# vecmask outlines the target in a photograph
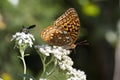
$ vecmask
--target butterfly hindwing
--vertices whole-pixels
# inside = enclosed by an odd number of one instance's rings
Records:
[[[72,42],[72,37],[71,39],[70,33],[69,35],[66,31],[59,29],[61,28],[57,28],[56,26],[50,26],[46,28],[42,31],[41,36],[41,38],[45,40],[43,41],[45,41],[53,45],[60,46],[61,46],[67,45]]]

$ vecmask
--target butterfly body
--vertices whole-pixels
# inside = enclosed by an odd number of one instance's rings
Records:
[[[77,39],[79,34],[79,30],[80,24],[78,16],[75,10],[73,9],[75,8],[71,8],[69,9],[61,16],[55,21],[53,25],[46,28],[41,32],[41,38],[45,41],[51,44],[56,46],[60,46],[66,49],[70,49],[75,47],[76,45],[74,44]]]

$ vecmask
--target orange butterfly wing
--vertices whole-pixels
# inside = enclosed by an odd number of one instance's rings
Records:
[[[75,10],[73,9],[75,8],[71,8],[69,9],[61,16],[54,22],[53,26],[50,26],[44,29],[41,33],[41,38],[45,41],[53,45],[65,47],[63,48],[71,48],[76,46],[74,44],[77,38],[78,37],[80,24],[78,16]]]

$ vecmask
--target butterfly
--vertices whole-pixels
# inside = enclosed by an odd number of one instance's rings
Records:
[[[52,45],[59,46],[60,46],[66,49],[73,49],[77,46],[76,45],[75,43],[77,39],[79,34],[80,24],[79,18],[77,13],[74,8],[70,8],[63,14],[54,22],[52,26],[48,26],[47,28],[43,29],[40,35],[43,40],[48,43]]]

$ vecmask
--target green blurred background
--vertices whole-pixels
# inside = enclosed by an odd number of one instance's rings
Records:
[[[29,31],[34,35],[36,39],[34,43],[35,45],[40,44],[44,44],[46,43],[42,41],[40,37],[40,33],[42,29],[53,24],[53,22],[69,8],[73,7],[74,8],[75,8],[78,13],[80,20],[81,25],[80,30],[81,30],[80,35],[77,41],[78,42],[85,40],[88,40],[89,44],[88,46],[84,45],[78,46],[75,49],[76,54],[73,50],[70,56],[73,59],[75,68],[83,70],[86,74],[87,76],[87,80],[113,80],[114,66],[114,57],[115,53],[116,45],[115,45],[118,38],[117,34],[119,31],[117,28],[118,21],[120,16],[119,5],[119,1],[115,0],[63,0],[0,0],[0,52],[0,77],[4,78],[4,77],[8,80],[13,80],[11,76],[16,75],[23,72],[22,62],[20,61],[18,57],[19,53],[18,49],[14,49],[14,42],[11,42],[12,35],[19,31],[23,25],[25,26],[29,26],[34,24],[37,26],[33,29]],[[27,65],[28,72],[27,73],[32,75],[35,77],[37,77],[39,73],[42,68],[40,59],[34,48],[28,48],[25,53],[30,53],[30,57],[25,57]]]

